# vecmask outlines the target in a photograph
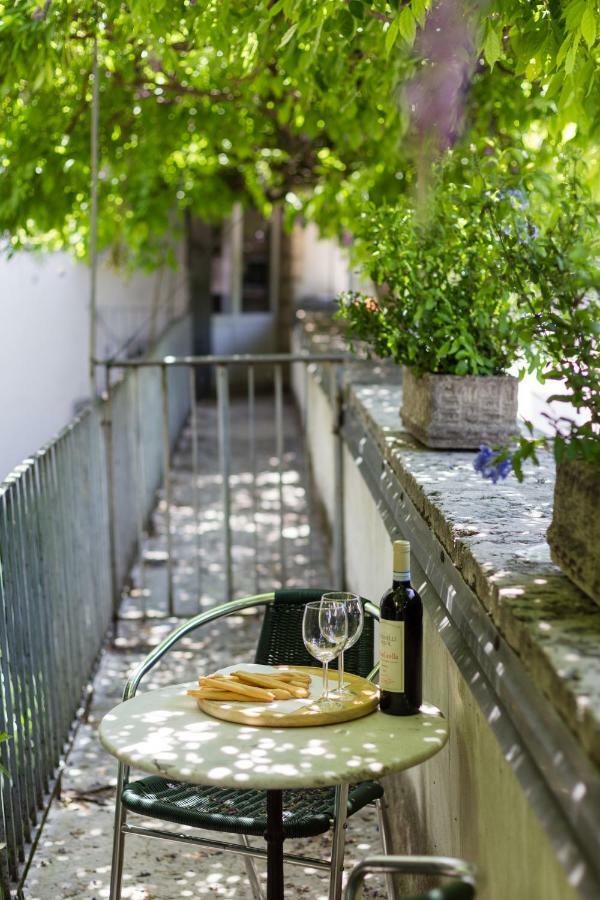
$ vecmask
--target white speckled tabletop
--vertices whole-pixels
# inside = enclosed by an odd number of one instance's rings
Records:
[[[244,726],[215,719],[200,711],[193,698],[185,694],[191,684],[179,684],[141,694],[116,707],[104,717],[100,727],[100,740],[107,751],[125,763],[144,772],[191,783],[237,788],[284,789],[327,786],[380,778],[389,773],[406,769],[427,760],[443,747],[448,737],[446,721],[435,707],[424,705],[420,714],[408,717],[393,717],[377,711],[363,718],[338,725],[296,728],[272,728]]]

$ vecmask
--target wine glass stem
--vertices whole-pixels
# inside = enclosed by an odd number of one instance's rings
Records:
[[[323,681],[324,685],[323,690],[323,695],[324,699],[328,699],[328,661],[323,663]]]
[[[338,692],[341,693],[343,692],[344,676],[344,651],[342,651],[339,657],[338,670]]]

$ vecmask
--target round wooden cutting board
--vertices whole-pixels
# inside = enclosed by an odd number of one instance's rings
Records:
[[[379,697],[378,686],[361,677],[347,672],[343,674],[345,686],[353,695],[341,699],[333,698],[326,701],[315,698],[305,701],[275,701],[271,703],[219,701],[196,698],[197,705],[202,711],[216,718],[245,725],[272,727],[302,727],[340,723],[365,716],[377,709]],[[315,676],[321,676],[321,668],[295,666],[281,666],[281,670],[300,672]],[[337,685],[337,672],[332,672],[329,677],[332,691]]]

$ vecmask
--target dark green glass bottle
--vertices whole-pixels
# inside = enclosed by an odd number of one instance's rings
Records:
[[[380,664],[380,711],[392,715],[412,715],[419,711],[422,701],[422,601],[410,582],[410,545],[408,541],[395,541],[393,545],[394,566],[392,587],[381,597],[379,650]]]

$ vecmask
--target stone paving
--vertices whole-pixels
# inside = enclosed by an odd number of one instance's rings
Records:
[[[100,748],[96,731],[103,714],[119,701],[124,682],[137,663],[178,623],[166,617],[166,568],[163,561],[166,546],[164,498],[160,498],[153,513],[142,556],[132,573],[132,589],[124,599],[118,636],[104,654],[94,681],[94,694],[88,720],[79,727],[63,776],[61,796],[53,803],[25,885],[25,900],[58,900],[62,898],[107,899],[109,889],[116,762]],[[173,458],[173,492],[172,525],[174,560],[175,611],[184,618],[224,600],[223,521],[216,438],[216,412],[211,405],[198,406],[199,467],[196,475],[201,514],[196,522],[193,505],[194,479],[191,463],[191,430],[186,427]],[[279,550],[280,510],[272,399],[258,397],[256,407],[257,488],[253,493],[246,405],[234,399],[231,407],[233,567],[235,597],[276,588],[280,579]],[[206,897],[252,898],[243,862],[235,855],[211,853],[182,845],[132,836],[127,839],[122,897],[126,900],[171,900]],[[309,484],[295,410],[287,404],[284,411],[284,534],[287,585],[328,585],[327,543],[315,503],[311,505]],[[260,614],[249,612],[212,625],[183,641],[145,680],[144,690],[189,680],[235,660],[251,660],[260,625]],[[347,863],[351,863],[368,854],[382,851],[373,807],[350,818],[347,836]],[[286,866],[286,900],[327,898],[327,872]],[[291,841],[287,850],[322,857],[329,853],[330,837]],[[382,883],[368,881],[364,897],[385,897]],[[258,863],[261,880],[265,884],[264,864]]]

